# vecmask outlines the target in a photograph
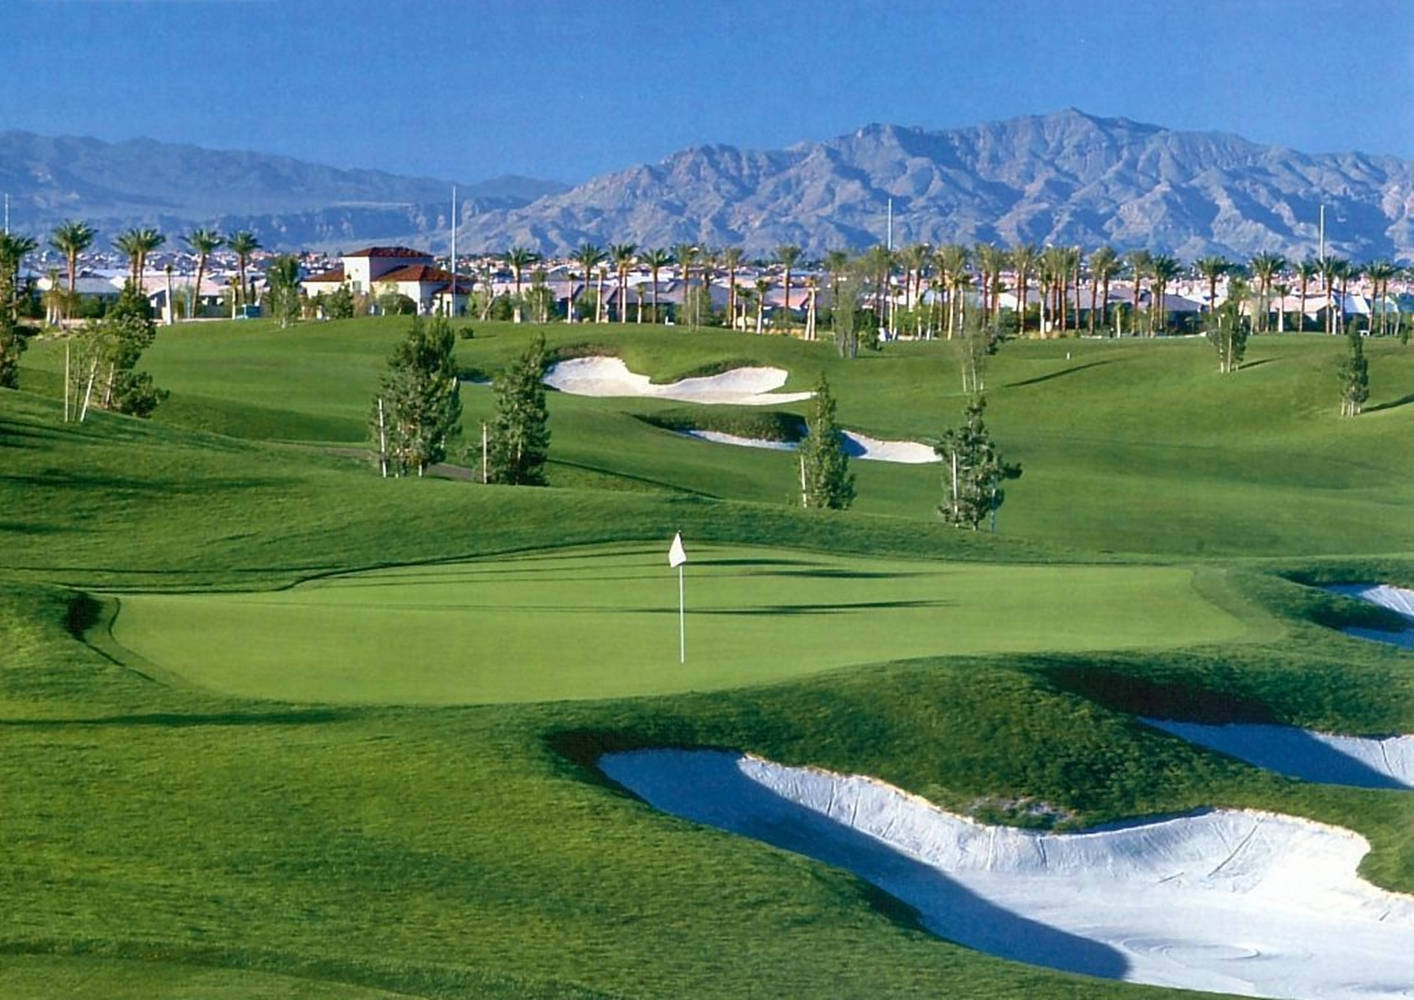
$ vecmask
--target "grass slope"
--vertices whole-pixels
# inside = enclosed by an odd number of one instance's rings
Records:
[[[989,375],[998,437],[1028,467],[1003,511],[1003,537],[957,533],[931,523],[932,473],[859,466],[864,511],[819,515],[790,507],[790,469],[772,457],[681,440],[633,418],[647,404],[553,397],[560,490],[483,489],[449,481],[380,481],[356,463],[259,439],[359,442],[368,394],[398,325],[358,321],[279,333],[257,323],[163,332],[152,369],[175,393],[162,425],[98,415],[82,428],[61,426],[56,399],[0,392],[0,855],[0,993],[47,997],[94,989],[152,997],[300,995],[538,997],[1172,997],[1173,993],[1011,965],[931,938],[894,904],[839,871],[659,814],[605,782],[591,765],[603,749],[661,745],[733,746],[788,763],[874,774],[953,809],[1020,822],[1039,814],[1082,824],[1217,805],[1266,808],[1356,828],[1374,845],[1363,871],[1384,886],[1414,891],[1414,795],[1317,787],[1276,777],[1147,729],[1133,715],[1272,720],[1359,733],[1414,731],[1414,678],[1408,654],[1344,638],[1327,628],[1371,613],[1214,553],[1261,557],[1302,580],[1377,574],[1414,581],[1405,521],[1408,411],[1398,386],[1410,365],[1399,345],[1371,344],[1377,410],[1353,422],[1326,417],[1329,371],[1340,346],[1316,337],[1254,340],[1250,369],[1221,380],[1202,343],[1008,344]],[[346,583],[376,580],[432,603],[430,634],[443,630],[466,590],[432,583],[453,561],[554,546],[652,541],[651,559],[678,528],[696,545],[763,546],[822,569],[902,574],[931,559],[963,609],[999,599],[1024,608],[1035,645],[879,664],[859,650],[884,640],[906,655],[913,633],[834,636],[850,668],[757,686],[620,699],[435,707],[255,702],[173,679],[199,661],[189,632],[166,669],[112,656],[78,637],[100,631],[112,606],[79,591],[205,590],[218,621],[250,591],[348,571],[442,560],[442,566],[328,580],[260,598],[323,611]],[[785,365],[798,387],[828,368],[847,426],[905,437],[955,416],[954,375],[943,345],[907,345],[847,366],[823,346],[739,335],[595,330],[635,368],[666,379],[732,356]],[[493,326],[459,346],[462,364],[492,370],[513,355],[530,331]],[[790,578],[834,605],[877,585],[910,591],[917,578]],[[488,603],[572,592],[572,553],[545,555],[562,578]],[[733,577],[727,606],[769,598],[780,582]],[[820,616],[742,622],[760,643]],[[59,356],[37,344],[23,377],[39,389]],[[1126,638],[1164,644],[1191,623],[1204,644],[1120,650]],[[1043,635],[1057,621],[1086,630],[1074,647]],[[496,648],[498,633],[471,620],[470,641]],[[614,603],[614,594],[585,586],[582,601]],[[468,427],[486,401],[468,387]],[[558,345],[585,338],[579,329],[550,331]],[[1106,607],[1134,607],[1142,617],[1106,618]],[[1122,567],[1100,549],[1140,553]],[[253,616],[237,642],[274,620]]]

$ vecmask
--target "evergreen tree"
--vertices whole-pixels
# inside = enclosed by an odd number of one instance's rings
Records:
[[[300,296],[300,270],[297,258],[293,255],[285,255],[278,258],[270,267],[267,273],[267,287],[265,299],[270,317],[278,318],[282,329],[299,317],[301,305]]]
[[[1363,351],[1362,336],[1352,322],[1347,333],[1349,352],[1338,368],[1338,373],[1341,386],[1341,416],[1358,416],[1370,395],[1369,386],[1368,363]]]
[[[527,349],[494,383],[495,409],[488,445],[487,482],[516,485],[545,485],[544,469],[550,438],[544,385],[541,380],[546,363],[545,341],[542,334],[532,342]]]
[[[27,347],[27,343],[20,331],[17,319],[20,296],[17,278],[22,256],[33,249],[33,241],[4,234],[0,236],[0,388],[18,388],[19,357]]]
[[[387,461],[399,476],[415,470],[420,477],[426,467],[445,458],[447,439],[460,431],[461,406],[458,379],[453,356],[454,334],[446,317],[438,317],[427,324],[415,318],[405,338],[395,348],[380,379],[378,396],[374,398],[370,424]]]
[[[1002,484],[1005,480],[1018,478],[1021,474],[1020,464],[1008,465],[1001,458],[982,419],[985,408],[985,398],[979,394],[971,396],[965,410],[964,426],[946,430],[935,448],[943,463],[944,501],[937,509],[947,523],[976,530],[987,516],[992,516],[995,531],[995,512],[1001,505],[1005,496]]]
[[[844,450],[844,439],[836,419],[836,404],[823,372],[815,388],[810,415],[807,421],[808,433],[800,449],[803,505],[811,508],[848,509],[855,497],[855,476],[848,471],[848,458]]]

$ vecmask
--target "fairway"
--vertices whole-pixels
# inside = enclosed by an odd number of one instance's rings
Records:
[[[626,697],[760,684],[852,665],[924,656],[1183,645],[1236,639],[1245,631],[1240,620],[1204,600],[1192,587],[1192,570],[1177,567],[1015,566],[855,558],[760,547],[692,546],[687,571],[687,663],[678,664],[677,581],[662,546],[622,545],[367,572],[326,578],[278,592],[210,594],[122,594],[112,633],[117,642],[157,667],[203,688],[244,697],[304,702],[456,704]]]

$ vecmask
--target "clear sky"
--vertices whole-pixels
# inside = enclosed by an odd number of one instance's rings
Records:
[[[800,0],[579,0],[5,0],[4,102],[0,127],[116,140],[138,137],[287,154],[319,162],[470,181],[512,172],[573,182],[705,142],[769,149],[837,135],[873,121],[940,129],[1073,107],[1183,129],[1222,130],[1311,152],[1356,150],[1414,157],[1414,0]]]

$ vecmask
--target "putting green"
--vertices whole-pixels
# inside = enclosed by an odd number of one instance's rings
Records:
[[[678,664],[678,575],[666,563],[666,546],[620,545],[359,573],[322,579],[280,593],[124,594],[112,631],[117,643],[162,669],[203,687],[238,696],[308,702],[375,703],[479,703],[616,697],[745,686],[861,663],[936,655],[1177,645],[1234,639],[1245,631],[1242,622],[1197,594],[1188,568],[1139,566],[1007,566],[840,557],[779,549],[689,545],[686,585],[687,663]]]

